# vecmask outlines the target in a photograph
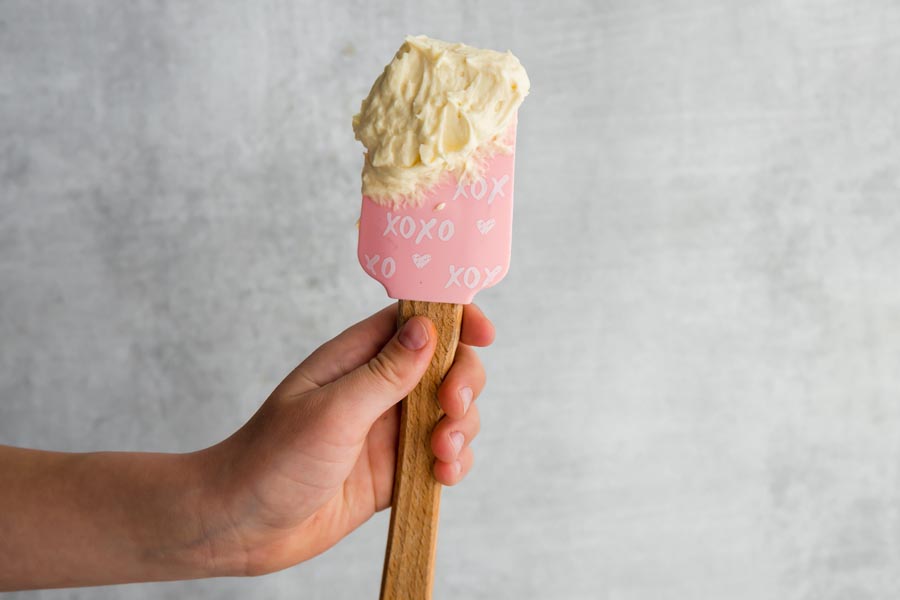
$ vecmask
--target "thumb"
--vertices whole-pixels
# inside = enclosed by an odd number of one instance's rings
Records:
[[[366,431],[385,411],[405,397],[417,384],[427,370],[435,350],[437,336],[435,328],[431,321],[425,317],[417,316],[408,320],[375,357],[320,390],[329,396],[327,403],[329,410],[335,411],[334,416],[358,431],[360,427]]]

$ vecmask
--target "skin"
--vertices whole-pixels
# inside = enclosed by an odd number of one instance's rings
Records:
[[[399,402],[416,384],[429,364],[437,337],[432,322],[417,316],[395,334],[396,306],[391,306],[351,327],[316,350],[279,385],[251,419],[233,435],[212,447],[186,454],[100,452],[96,453],[59,453],[0,446],[0,591],[228,576],[260,575],[295,565],[328,549],[376,513],[390,506],[399,426]],[[434,475],[444,486],[459,483],[472,468],[473,454],[469,445],[480,429],[476,399],[485,385],[485,373],[473,347],[490,345],[494,336],[493,326],[475,305],[465,306],[460,346],[454,363],[439,391],[439,401],[446,415],[433,431]]]

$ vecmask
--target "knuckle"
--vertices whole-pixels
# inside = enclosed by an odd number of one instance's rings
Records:
[[[395,360],[385,353],[380,353],[368,361],[367,366],[370,371],[375,377],[384,381],[394,387],[401,387],[404,382],[404,375],[402,370]]]

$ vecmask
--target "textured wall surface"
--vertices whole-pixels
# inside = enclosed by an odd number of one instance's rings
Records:
[[[416,2],[0,1],[0,443],[66,450],[125,449],[184,451],[216,442],[242,424],[288,370],[323,340],[386,303],[382,289],[362,273],[354,256],[361,148],[353,139],[349,119],[406,32],[514,50],[531,74],[532,94],[520,112],[515,238],[512,270],[506,281],[478,298],[499,329],[498,342],[483,354],[489,373],[475,469],[465,485],[445,491],[436,586],[437,598],[874,600],[900,597],[900,99],[900,5],[890,0]],[[268,577],[12,594],[10,598],[257,598],[356,599],[377,597],[388,518],[382,513],[329,553]]]

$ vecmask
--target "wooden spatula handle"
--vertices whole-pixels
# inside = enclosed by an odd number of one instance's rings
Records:
[[[398,327],[417,314],[428,317],[436,326],[438,338],[437,346],[432,362],[419,384],[402,402],[400,422],[399,443],[390,525],[381,590],[381,600],[430,600],[432,593],[441,486],[434,478],[432,470],[434,458],[430,443],[431,432],[443,414],[437,399],[438,388],[453,362],[459,338],[463,306],[454,304],[399,300]]]

